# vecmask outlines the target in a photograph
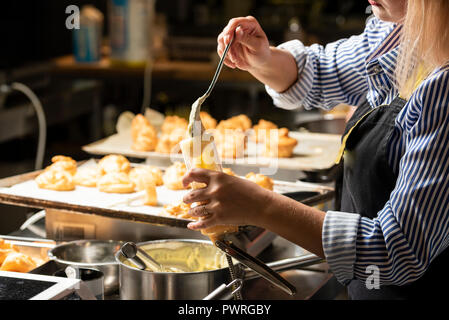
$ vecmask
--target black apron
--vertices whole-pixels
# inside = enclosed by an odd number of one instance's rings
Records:
[[[394,130],[395,120],[398,114],[407,102],[398,96],[391,104],[372,109],[368,102],[357,108],[347,125],[343,137],[347,136],[345,144],[343,179],[341,190],[341,211],[359,214],[372,219],[377,217],[377,213],[383,208],[396,184],[398,168],[391,168],[388,162],[387,153],[388,143]],[[443,288],[449,283],[448,277],[449,263],[449,250],[444,250],[432,263],[423,276],[412,283],[401,286],[380,286],[380,289],[367,289],[364,281],[352,280],[348,286],[348,292],[351,299],[361,300],[370,299],[416,299],[442,297],[437,293],[436,286]]]

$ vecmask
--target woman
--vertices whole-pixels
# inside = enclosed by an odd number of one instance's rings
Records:
[[[270,230],[326,259],[337,279],[347,286],[352,299],[393,299],[429,297],[436,293],[431,286],[447,281],[445,263],[449,263],[449,251],[445,250],[449,242],[449,119],[449,2],[445,0],[370,0],[375,17],[369,21],[363,34],[329,44],[325,48],[316,44],[306,48],[298,41],[287,42],[276,48],[270,47],[266,35],[253,17],[232,19],[218,38],[218,53],[221,54],[235,31],[236,37],[226,60],[227,66],[248,71],[264,83],[276,106],[292,109],[302,105],[306,108],[319,107],[329,109],[340,103],[358,106],[347,127],[344,139],[344,177],[340,212],[323,212],[277,194],[265,190],[250,182],[220,173],[197,169],[191,170],[183,180],[186,185],[192,181],[205,182],[208,188],[193,191],[184,197],[187,203],[205,201],[209,203],[191,210],[191,214],[203,218],[189,225],[190,229],[201,229],[221,224],[242,225],[256,225]],[[372,289],[366,286],[366,280],[373,275],[372,270],[378,270],[380,289]]]

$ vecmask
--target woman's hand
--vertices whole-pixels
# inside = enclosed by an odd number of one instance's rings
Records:
[[[241,178],[228,175],[224,173],[202,169],[193,169],[184,177],[183,182],[186,187],[192,182],[201,182],[207,184],[207,188],[193,190],[183,198],[184,202],[190,204],[196,202],[206,202],[207,204],[198,206],[190,210],[189,214],[195,217],[201,218],[200,220],[189,224],[188,227],[195,230],[207,228],[218,225],[259,225],[265,212],[269,208],[273,192],[267,190],[250,181]]]
[[[307,250],[323,257],[322,239],[322,229],[325,213],[314,208],[306,206],[294,200],[274,192],[264,189],[253,182],[241,178],[228,175],[224,173],[202,169],[192,169],[183,179],[184,186],[188,186],[192,182],[206,183],[207,187],[203,189],[197,189],[192,191],[183,198],[184,202],[190,204],[196,202],[206,203],[193,208],[189,212],[192,216],[199,217],[199,221],[189,223],[188,228],[195,230],[208,228],[219,225],[252,225],[267,229],[301,246]]]
[[[218,44],[217,51],[220,57],[223,55],[226,46],[234,36],[235,31],[235,38],[224,62],[228,66],[232,68],[238,68],[244,70],[252,70],[259,69],[269,62],[271,53],[268,38],[256,19],[253,17],[249,16],[245,17],[231,19],[220,35],[218,37]]]
[[[270,46],[268,39],[265,33],[258,22],[254,17],[249,16],[231,19],[226,27],[218,37],[218,42],[217,51],[220,57],[223,55],[226,46],[231,40],[235,33],[235,38],[225,59],[224,63],[231,68],[238,68],[249,72],[258,80],[279,92],[284,92],[294,84],[298,78],[298,66],[292,54],[288,51]]]

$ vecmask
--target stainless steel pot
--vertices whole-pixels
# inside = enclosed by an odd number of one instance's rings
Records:
[[[119,289],[119,267],[114,255],[120,248],[123,242],[115,241],[89,240],[79,240],[66,243],[56,246],[48,252],[49,258],[55,261],[59,265],[64,268],[70,265],[82,268],[92,268],[100,270],[104,275],[104,289],[105,295],[111,294],[115,292]]]
[[[223,268],[209,271],[172,273],[168,272],[153,272],[145,270],[140,270],[124,263],[126,259],[119,251],[115,256],[116,260],[119,264],[120,294],[120,298],[124,300],[200,300],[206,297],[213,291],[224,283],[228,283],[231,281],[229,271],[226,264]],[[309,265],[324,261],[314,255],[307,255],[296,258],[283,260],[267,264],[275,270],[282,270]],[[209,241],[186,239],[179,240],[165,240],[151,241],[137,244],[139,247],[147,249],[152,248],[164,248],[174,244],[185,245],[209,246],[218,251]],[[237,277],[246,277],[253,278],[258,276],[257,274],[237,263],[238,272]]]

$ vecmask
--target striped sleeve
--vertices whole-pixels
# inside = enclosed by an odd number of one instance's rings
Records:
[[[368,267],[375,266],[379,267],[380,285],[404,285],[420,278],[437,255],[449,245],[449,151],[449,70],[434,75],[424,82],[411,98],[397,120],[402,124],[406,141],[405,151],[399,162],[399,173],[396,185],[387,202],[375,219],[361,218],[357,215],[333,212],[327,214],[323,228],[323,245],[326,257],[333,271],[342,283],[346,283],[355,278],[363,280],[369,276]]]
[[[366,97],[368,90],[368,86],[366,78],[365,58],[373,51],[392,30],[394,26],[374,18],[369,21],[365,30],[361,35],[355,36],[332,43],[324,47],[316,44],[306,48],[298,39],[280,45],[279,48],[289,51],[296,60],[299,72],[297,81],[285,92],[279,93],[266,85],[266,90],[272,98],[275,105],[281,108],[292,110],[301,107],[308,109],[315,107],[329,109],[341,103],[352,105],[359,105]]]

